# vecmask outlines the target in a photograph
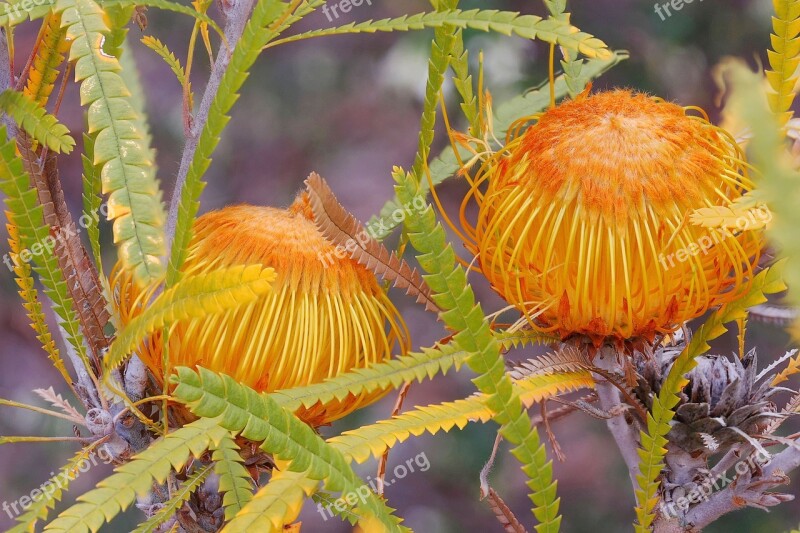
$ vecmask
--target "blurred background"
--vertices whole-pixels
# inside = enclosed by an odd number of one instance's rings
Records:
[[[248,80],[206,177],[209,183],[202,198],[202,212],[240,201],[281,207],[289,204],[312,170],[325,176],[343,204],[363,221],[376,213],[392,193],[391,169],[394,164],[410,168],[416,150],[431,31],[315,39],[270,49],[263,54]],[[713,68],[724,56],[740,56],[754,66],[766,58],[772,9],[770,0],[695,0],[663,20],[649,0],[571,0],[572,23],[604,40],[611,48],[630,50],[631,57],[595,83],[595,88],[632,87],[684,105],[700,105],[715,119]],[[410,527],[421,533],[489,532],[502,530],[486,505],[479,501],[478,472],[490,453],[497,427],[489,424],[413,439],[395,449],[390,456],[389,479],[394,466],[416,458],[420,467],[387,489],[388,500]],[[554,465],[565,521],[564,532],[628,532],[633,521],[633,496],[627,473],[603,423],[580,413],[554,424],[554,432],[568,460]],[[26,402],[41,403],[31,390],[56,384],[57,391],[68,394],[37,343],[19,303],[11,273],[0,271],[0,397]],[[133,51],[142,73],[165,199],[169,199],[183,144],[180,86],[161,59],[137,42],[143,32],[132,27]],[[466,35],[473,61],[479,49],[485,52],[486,84],[498,103],[544,81],[547,70],[546,48],[529,41],[469,31]],[[13,501],[40,485],[76,451],[74,445],[16,444],[0,446],[0,502]],[[780,532],[799,525],[800,506],[791,502],[769,513],[750,509],[731,515],[708,528],[709,532]],[[319,11],[296,28],[309,29],[430,10],[429,2],[419,0],[372,0],[331,22]],[[530,522],[530,503],[519,466],[504,444],[491,478],[494,487],[523,520]],[[405,407],[465,397],[474,391],[469,370],[412,387]],[[71,435],[70,425],[23,411],[0,409],[0,435]],[[145,33],[159,37],[184,61],[192,19],[150,9]],[[445,335],[439,323],[400,293],[395,298],[412,330],[416,347],[429,346]],[[748,343],[758,347],[762,365],[783,354],[789,341],[782,329],[752,324]],[[321,431],[326,435],[388,416],[396,397],[392,394],[379,403]],[[80,212],[80,149],[61,163],[67,198],[75,214]],[[512,10],[541,15],[546,11],[539,0],[464,1],[461,6]],[[352,530],[336,518],[325,521],[311,502],[303,511],[304,532]],[[79,132],[83,115],[77,104],[77,86],[71,83],[59,118]],[[21,71],[39,24],[28,24],[18,32],[16,70]],[[91,487],[109,468],[99,465],[77,479],[67,501]],[[199,45],[192,84],[199,100],[209,67]],[[505,305],[476,277],[475,288],[485,310],[493,311]],[[454,209],[465,187],[453,181],[440,189],[446,205]],[[134,511],[108,531],[128,531],[139,511]],[[735,344],[728,338],[714,348],[729,353]],[[447,144],[440,128],[433,154]],[[0,530],[12,524],[7,515],[0,512]],[[372,461],[361,470],[365,477],[376,473]],[[451,118],[457,116],[457,100],[449,98]],[[110,243],[110,228],[102,227],[106,244]],[[110,246],[106,269],[114,262]],[[9,250],[3,237],[0,255]]]

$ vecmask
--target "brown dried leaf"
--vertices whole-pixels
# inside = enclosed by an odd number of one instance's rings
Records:
[[[439,308],[432,299],[430,289],[416,269],[412,269],[405,260],[399,258],[371,236],[358,220],[341,205],[323,178],[316,173],[312,173],[305,182],[316,225],[327,239],[334,244],[350,252],[351,257],[397,288],[404,289],[408,295],[415,296],[417,302],[425,305],[426,311],[439,312]]]
[[[522,525],[511,510],[494,489],[490,487],[486,499],[487,503],[506,533],[528,533],[524,526]]]
[[[53,250],[63,273],[69,294],[73,301],[87,341],[95,357],[99,361],[100,352],[109,346],[109,341],[105,334],[104,329],[110,318],[96,268],[81,241],[79,231],[67,207],[59,177],[56,155],[46,150],[32,148],[32,140],[21,130],[18,134],[18,145],[24,165],[37,189],[39,200],[43,208],[45,222],[50,226],[51,237],[55,240]],[[41,164],[42,156],[45,161]]]
[[[544,375],[562,372],[572,372],[594,368],[592,364],[588,361],[584,353],[577,348],[570,346],[565,346],[551,353],[544,354],[520,363],[513,368],[510,373],[511,378],[515,380],[519,380],[532,375]]]
[[[69,416],[74,418],[77,423],[83,423],[84,417],[65,399],[54,391],[52,386],[47,389],[34,389],[33,392],[40,396],[43,400],[60,409]]]

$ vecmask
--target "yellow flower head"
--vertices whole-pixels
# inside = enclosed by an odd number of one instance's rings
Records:
[[[408,332],[400,315],[372,273],[355,261],[341,256],[316,228],[306,196],[302,194],[288,210],[248,205],[233,206],[205,214],[197,219],[183,272],[187,275],[209,272],[229,265],[260,264],[274,268],[277,275],[272,291],[252,304],[219,314],[176,324],[169,334],[169,359],[172,366],[201,366],[224,373],[257,390],[268,392],[316,383],[355,369],[364,368],[389,358],[396,343],[403,353],[410,345]],[[313,426],[328,423],[380,398],[386,391],[380,390],[300,411],[298,415]],[[136,293],[135,287],[119,267],[111,276],[120,313],[125,322],[146,304],[146,295]],[[161,376],[161,336],[155,336],[142,351],[141,357],[156,376]]]
[[[467,246],[478,258],[480,268],[497,292],[521,311],[534,328],[567,337],[585,334],[598,346],[605,339],[651,338],[657,333],[669,332],[712,307],[736,298],[747,285],[762,244],[758,231],[728,232],[704,228],[689,223],[689,215],[698,208],[728,204],[753,188],[741,151],[729,134],[700,117],[687,115],[687,109],[647,95],[618,90],[576,98],[538,115],[528,129],[483,163],[461,208],[468,239]],[[475,225],[467,223],[464,215],[473,200],[479,208]]]

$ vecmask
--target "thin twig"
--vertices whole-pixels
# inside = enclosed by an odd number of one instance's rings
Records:
[[[547,402],[543,400],[540,404],[542,421],[545,432],[551,444],[554,453],[557,459],[561,462],[566,462],[566,457],[550,426],[547,408]]]
[[[53,111],[53,115],[57,116],[61,106],[70,74],[72,70],[72,63],[67,62],[65,68],[55,104]]]
[[[503,437],[498,432],[489,458],[481,470],[479,476],[481,497],[485,497],[489,495],[490,487],[488,480],[488,476],[494,466],[494,464],[499,447]]]
[[[383,495],[385,486],[384,481],[390,448],[387,448],[381,457],[378,464],[377,479],[377,492],[379,495]],[[392,417],[397,416],[400,412],[412,382],[406,382],[400,390],[392,412]]]
[[[40,29],[33,48],[25,65],[22,73],[17,80],[14,89],[17,91],[22,91],[26,82],[27,82],[29,72],[41,45],[48,23],[46,20],[42,25]]]
[[[223,42],[211,71],[198,111],[194,117],[193,126],[189,129],[170,205],[166,226],[166,237],[167,251],[171,248],[174,239],[178,216],[178,211],[184,186],[188,175],[189,168],[197,150],[200,133],[205,127],[208,120],[210,110],[219,89],[221,81],[229,65],[233,52],[243,32],[255,0],[232,0],[218,4],[226,18],[224,34],[228,44],[226,50]]]
[[[9,51],[9,47],[6,30],[5,28],[0,28],[0,92],[4,91],[12,87],[13,83],[13,73],[11,63],[11,57]],[[5,113],[0,113],[2,117],[2,122],[6,127],[8,139],[16,137],[17,129],[15,122]]]
[[[548,400],[562,404],[561,406],[547,411],[548,418],[551,423],[559,420],[577,411],[583,411],[588,413],[586,406],[598,401],[597,394],[593,392],[583,396],[574,402],[569,401],[559,397],[553,397]],[[535,415],[531,417],[531,422],[533,426],[537,426],[543,423],[542,415]],[[595,416],[592,412],[588,414]],[[604,416],[603,419],[609,418]],[[587,405],[580,405],[584,403]]]
[[[71,422],[74,424],[82,425],[86,422],[81,418],[77,418],[73,415],[68,415],[68,414],[22,403],[0,399],[0,406],[5,406],[29,410],[38,413],[66,420]]]

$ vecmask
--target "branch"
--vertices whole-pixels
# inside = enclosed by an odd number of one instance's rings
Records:
[[[166,226],[166,238],[167,250],[171,249],[175,233],[181,196],[191,163],[197,149],[199,137],[207,122],[211,106],[215,98],[224,74],[229,66],[233,51],[243,32],[255,0],[226,0],[218,3],[226,19],[224,34],[227,41],[227,46],[222,42],[214,64],[197,113],[185,145],[169,209]]]
[[[13,83],[13,74],[11,70],[11,59],[9,51],[7,36],[5,28],[0,28],[0,92],[4,91],[12,87]],[[16,123],[6,113],[2,113],[2,123],[5,124],[7,133],[9,139],[16,137],[17,133]]]
[[[628,468],[633,487],[638,486],[639,464],[640,460],[638,452],[640,447],[639,434],[639,429],[633,418],[629,419],[625,416],[626,406],[622,401],[620,391],[606,379],[594,373],[596,389],[602,410],[614,415],[605,421],[617,445]],[[617,359],[618,355],[612,347],[605,347],[598,355],[595,361],[597,367],[611,373],[622,373],[622,369]]]
[[[800,467],[800,440],[798,440],[796,445],[787,448],[774,457],[764,469],[764,475],[771,475],[780,473],[787,474]]]
[[[680,520],[659,515],[654,524],[654,532],[661,533],[693,532],[699,531],[726,514],[749,506],[764,510],[793,499],[792,495],[767,491],[789,483],[788,474],[800,466],[800,443],[785,449],[774,457],[755,477],[749,472],[739,476],[725,488],[711,495],[690,509]],[[723,459],[726,465],[747,461],[748,454],[739,455],[730,453]],[[724,466],[714,468],[713,472],[725,474]]]

